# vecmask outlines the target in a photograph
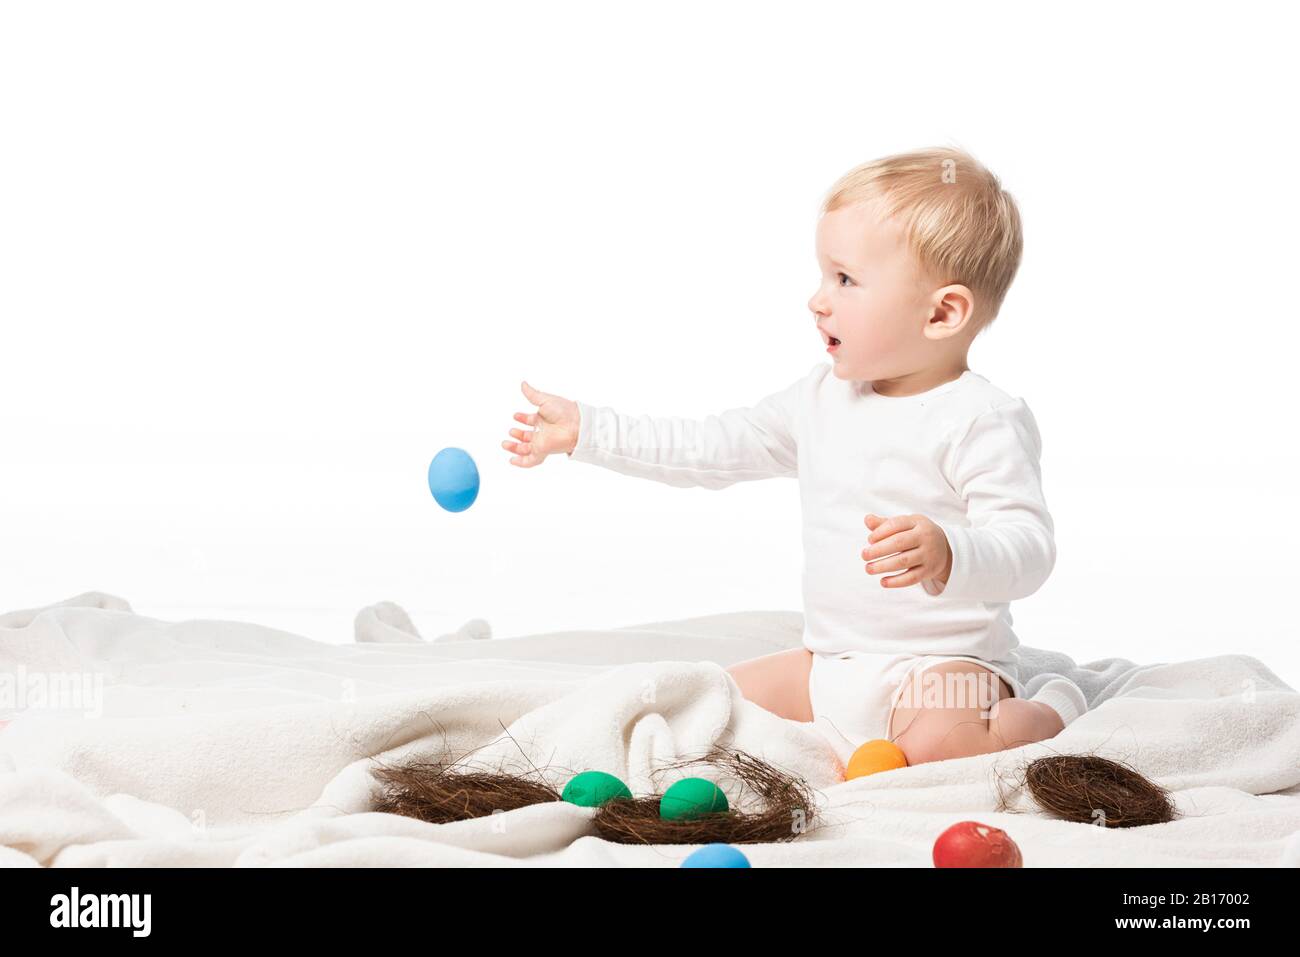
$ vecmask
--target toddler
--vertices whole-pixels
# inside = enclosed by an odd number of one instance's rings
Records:
[[[970,342],[994,320],[1022,258],[1021,222],[1015,203],[994,175],[961,149],[934,148],[886,157],[851,169],[830,189],[822,204],[814,236],[820,281],[807,305],[830,358],[755,404],[696,419],[628,415],[521,386],[536,412],[514,414],[531,432],[514,427],[504,445],[516,467],[534,467],[552,453],[674,486],[719,489],[740,481],[779,477],[798,478],[803,509],[803,646],[736,664],[727,669],[746,698],[787,719],[814,723],[844,760],[867,739],[889,738],[915,763],[996,751],[1052,737],[1086,709],[1086,698],[1072,681],[1053,677],[1028,701],[1018,675],[1010,602],[1036,592],[1055,564],[1054,526],[1041,489],[1041,438],[1026,401],[1009,396],[967,365]]]

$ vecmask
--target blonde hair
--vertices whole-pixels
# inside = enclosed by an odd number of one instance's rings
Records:
[[[1020,264],[1023,242],[1020,215],[1012,196],[1002,188],[997,177],[962,149],[937,146],[888,156],[859,165],[842,176],[827,192],[820,211],[825,213],[862,202],[878,201],[888,218],[896,218],[905,231],[908,244],[921,266],[945,284],[956,283],[968,286],[975,295],[975,335],[985,330],[997,315]]]

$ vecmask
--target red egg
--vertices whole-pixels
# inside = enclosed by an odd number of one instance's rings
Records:
[[[973,821],[963,821],[950,826],[936,839],[933,849],[933,862],[935,867],[1022,867],[1022,857],[1018,846],[1003,830]]]

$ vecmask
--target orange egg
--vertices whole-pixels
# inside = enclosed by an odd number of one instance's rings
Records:
[[[856,749],[850,758],[846,769],[845,781],[882,771],[891,770],[908,766],[906,756],[898,746],[887,740],[875,739],[866,742]]]

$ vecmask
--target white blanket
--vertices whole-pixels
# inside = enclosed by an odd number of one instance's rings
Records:
[[[1300,696],[1255,658],[1236,654],[1142,667],[1118,658],[1078,666],[1065,655],[1021,646],[1022,677],[1031,693],[1052,674],[1064,674],[1083,686],[1093,709],[1052,740],[996,754],[925,764],[844,783],[837,754],[811,725],[783,720],[742,699],[725,665],[799,644],[802,617],[795,611],[757,611],[624,627],[494,639],[484,619],[426,642],[398,606],[383,602],[357,614],[355,645],[333,645],[250,623],[206,620],[167,622],[136,615],[121,598],[90,592],[51,606],[0,615],[0,720],[14,718],[0,733],[0,864],[62,866],[454,865],[677,866],[692,846],[622,846],[594,836],[591,809],[558,802],[441,826],[372,811],[374,762],[460,757],[475,768],[538,773],[559,790],[576,771],[598,768],[618,775],[639,795],[689,774],[709,775],[709,764],[665,772],[667,763],[703,756],[713,744],[743,749],[809,781],[819,801],[813,829],[790,842],[744,847],[754,866],[823,865],[930,866],[934,837],[955,821],[974,819],[1006,829],[1022,850],[1025,866],[1277,865],[1300,858]],[[1180,819],[1167,824],[1121,830],[1064,822],[1042,813],[1015,783],[1026,760],[1053,753],[1094,753],[1124,761],[1175,793]],[[734,782],[723,782],[735,804],[752,807]],[[995,811],[1000,788],[1013,811]]]

